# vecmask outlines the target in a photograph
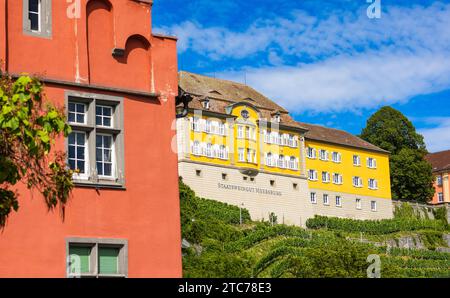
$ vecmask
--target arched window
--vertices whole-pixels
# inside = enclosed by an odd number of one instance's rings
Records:
[[[280,155],[278,159],[278,167],[283,168],[285,168],[285,159],[284,155]]]
[[[192,150],[194,155],[200,155],[200,143],[199,141],[195,141],[193,144],[193,150]]]
[[[268,166],[272,166],[272,157],[273,159],[272,153],[268,153],[266,156],[266,165]]]
[[[212,144],[210,143],[208,143],[206,147],[206,156],[208,157],[212,157]]]
[[[296,158],[293,156],[290,157],[289,167],[292,169],[297,169],[297,167]]]

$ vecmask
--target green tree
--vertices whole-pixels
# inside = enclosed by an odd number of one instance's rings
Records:
[[[71,178],[73,173],[67,169],[64,152],[51,150],[55,139],[61,134],[67,136],[70,132],[70,128],[66,123],[64,113],[49,103],[44,104],[43,86],[38,79],[22,76],[15,80],[0,72],[0,228],[4,228],[7,219],[11,212],[19,210],[18,193],[14,186],[21,181],[28,189],[40,191],[49,210],[59,206],[63,208],[69,197],[73,186]]]
[[[427,153],[426,147],[423,136],[416,132],[414,125],[399,111],[387,106],[382,108],[369,118],[366,125],[361,134],[361,138],[391,153],[390,165],[392,196],[396,199],[422,201],[424,202],[430,200],[434,193],[433,184],[432,167],[424,158]]]

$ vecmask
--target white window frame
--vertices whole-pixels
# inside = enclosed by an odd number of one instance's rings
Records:
[[[342,197],[340,196],[336,196],[335,199],[335,203],[336,207],[342,207]]]
[[[311,192],[310,195],[310,202],[313,204],[317,204],[317,193],[313,192]]]
[[[359,188],[363,187],[363,185],[362,178],[358,176],[354,176],[352,180],[353,180],[353,186]]]
[[[356,209],[358,210],[362,210],[362,199],[358,198],[357,197],[355,202],[356,204]]]
[[[244,126],[238,125],[237,128],[237,138],[240,139],[244,139]]]
[[[88,112],[87,114],[88,107],[86,103],[79,102],[73,101],[74,102],[70,102],[67,108],[68,110],[68,123],[71,124],[81,125],[85,125],[87,124]],[[84,111],[83,113],[77,112],[77,106],[83,106]],[[77,116],[79,115],[82,114],[83,116],[83,122],[77,122]],[[70,111],[70,104],[74,104],[75,106],[75,111]],[[75,118],[75,121],[70,121],[69,116],[70,118],[70,114],[73,114]]]
[[[247,162],[245,160],[245,149],[243,148],[238,148],[238,161],[242,163],[243,163]]]
[[[378,181],[376,179],[370,178],[368,181],[368,188],[372,190],[377,190],[379,189],[378,185]]]
[[[114,179],[117,175],[116,170],[117,164],[116,166],[115,139],[114,135],[105,133],[97,133],[95,137],[100,136],[106,136],[111,137],[111,176],[103,175],[98,174],[98,177],[102,179]],[[98,163],[97,158],[95,161],[96,165]],[[98,148],[95,146],[97,151]],[[96,170],[97,172],[99,171],[97,170]],[[95,142],[96,144],[96,139]]]
[[[443,203],[444,201],[444,196],[443,192],[439,192],[438,195],[438,203]]]
[[[104,105],[99,104],[95,106],[95,122],[96,126],[100,127],[111,128],[114,126],[114,107],[105,105]],[[102,115],[98,116],[96,110],[97,106],[98,107],[102,108],[102,114],[104,108],[111,109],[111,116],[110,116],[111,124],[112,125],[108,126],[103,125],[104,119],[109,117],[107,116]],[[100,125],[96,123],[96,119],[97,117],[101,117],[102,121],[102,125]]]
[[[353,165],[357,167],[360,167],[361,165],[361,157],[358,155],[353,155]]]
[[[329,206],[330,205],[329,196],[328,194],[323,194],[323,205]]]
[[[438,186],[442,186],[443,184],[443,179],[442,175],[438,175],[436,178],[436,185]]]
[[[332,161],[335,163],[341,163],[342,161],[342,157],[341,153],[334,151],[336,152],[332,152]]]
[[[337,173],[333,173],[333,184],[340,185],[344,184],[343,183],[343,176],[341,174]],[[337,178],[337,179],[334,178],[338,177]]]
[[[330,173],[328,172],[323,171],[322,174],[322,182],[325,183],[330,183]]]
[[[308,177],[310,181],[318,181],[318,177],[317,172],[316,170],[310,169],[308,172]]]
[[[310,159],[316,159],[316,149],[311,147],[307,147],[307,157]]]
[[[375,158],[369,157],[367,159],[367,167],[370,169],[376,169],[377,167],[377,162]]]
[[[328,151],[323,149],[322,148],[319,152],[319,159],[323,161],[328,161]]]
[[[377,210],[377,201],[371,201],[371,210],[372,212],[376,212]]]
[[[85,169],[84,173],[74,173],[73,175],[73,179],[86,180],[89,178],[90,174],[90,169],[89,164],[90,166],[89,157],[89,152],[88,135],[86,132],[77,130],[73,130],[72,133],[77,134],[79,133],[84,135],[84,158],[85,156],[84,163],[84,169]],[[69,155],[69,151],[68,149],[67,158],[68,160],[71,159]],[[75,147],[75,152],[77,148],[78,143]],[[75,159],[76,164],[78,159]],[[69,142],[68,144],[68,148],[70,146]],[[77,155],[77,153],[74,154]]]

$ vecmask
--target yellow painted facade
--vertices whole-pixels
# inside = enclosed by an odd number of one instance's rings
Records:
[[[276,123],[272,129],[266,127],[266,122],[260,122],[260,115],[257,109],[245,103],[240,103],[230,107],[229,114],[211,116],[207,113],[198,111],[188,115],[190,122],[190,160],[196,162],[247,169],[276,174],[307,177],[309,188],[323,190],[332,193],[344,193],[370,197],[391,199],[389,164],[389,157],[387,153],[372,151],[332,143],[306,139],[303,145],[301,141],[305,136],[297,130],[277,129]],[[288,144],[277,141],[273,142],[265,135],[271,131],[277,132],[281,136],[291,136],[295,143]],[[224,158],[219,158],[217,152],[211,152],[205,149],[206,144],[211,144],[211,150],[217,151],[219,146],[224,146],[226,150]],[[220,123],[225,127],[221,129],[205,129],[207,120],[216,125]],[[334,174],[342,175],[342,184],[333,182]],[[320,160],[320,150],[326,150],[328,160]],[[308,157],[308,148],[314,149],[316,153],[315,159]],[[333,152],[340,154],[340,162],[333,162]],[[315,170],[317,180],[310,179],[309,170]],[[322,178],[323,172],[329,173],[329,182],[324,182]],[[281,154],[285,159],[283,166],[279,166],[278,159]],[[373,159],[376,167],[368,167],[368,158]],[[354,156],[359,156],[360,165],[354,165]],[[290,168],[289,160],[295,157],[295,166]],[[267,159],[268,153],[272,154],[273,159],[271,165]],[[353,185],[358,177],[361,185]],[[195,142],[200,145],[200,149],[194,149]],[[198,124],[194,125],[195,118]],[[301,174],[304,168],[306,173]]]
[[[231,107],[230,113],[221,117],[215,116],[209,116],[208,113],[191,113],[188,115],[191,124],[190,131],[190,160],[198,162],[229,166],[248,169],[261,170],[271,173],[301,176],[300,160],[300,134],[294,130],[278,129],[279,128],[268,129],[259,126],[260,114],[252,105],[242,103]],[[214,157],[210,157],[202,152],[196,155],[193,148],[194,142],[198,142],[203,145],[208,144],[220,146],[225,146],[229,154],[227,159],[218,158],[216,153]],[[295,146],[274,144],[265,142],[264,137],[263,130],[276,132],[282,135],[284,134],[292,136]],[[205,131],[205,122],[208,121],[225,124],[225,135],[218,134],[214,132],[209,133]],[[286,163],[284,167],[279,167],[277,163],[279,161],[274,159],[275,165],[270,166],[266,165],[265,153],[271,153],[275,158],[282,154],[286,159]],[[294,167],[289,167],[289,158],[295,158]],[[195,118],[199,123],[199,128],[195,131],[193,124]],[[242,115],[243,111],[248,112],[248,117],[244,118]],[[250,150],[251,157],[249,162],[248,150]],[[244,158],[239,154],[242,150],[244,153]]]
[[[318,181],[308,181],[310,189],[319,189],[334,192],[346,193],[381,198],[391,199],[390,175],[389,168],[389,155],[385,153],[369,151],[360,149],[310,140],[306,140],[306,151],[308,147],[315,149],[317,153],[315,159],[306,157],[306,166],[308,170],[316,170],[318,175]],[[333,173],[342,174],[343,180],[341,185],[333,183]],[[341,154],[341,163],[332,162],[332,152],[337,152]],[[329,161],[320,160],[320,150],[326,150],[329,154]],[[329,172],[331,177],[329,184],[322,181],[322,172]],[[360,177],[362,181],[362,187],[355,187],[353,184],[353,177]],[[367,161],[368,157],[376,160],[376,168],[368,168]],[[374,179],[377,183],[378,189],[369,189],[369,179]],[[360,166],[355,166],[353,160],[354,155],[360,156]]]

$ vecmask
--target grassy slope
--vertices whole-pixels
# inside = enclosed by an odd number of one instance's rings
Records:
[[[375,254],[380,255],[382,262],[382,277],[450,277],[450,254],[427,250],[419,251],[396,249],[388,251],[384,248],[376,247],[369,243],[362,243],[347,239],[360,237],[360,232],[355,232],[345,228],[340,228],[341,223],[332,229],[319,227],[313,230],[309,230],[281,225],[272,226],[268,223],[252,222],[247,211],[242,209],[243,226],[239,225],[240,217],[239,208],[214,201],[199,198],[184,184],[180,182],[180,195],[182,215],[182,236],[191,243],[191,247],[183,250],[184,277],[367,277],[366,271],[369,264],[366,260],[368,255]],[[359,225],[367,226],[372,233],[364,233],[364,239],[380,242],[390,238],[420,233],[432,234],[430,241],[434,241],[435,234],[441,235],[442,231],[435,231],[430,229],[410,231],[396,231],[386,234],[373,232],[379,230],[369,222],[363,222]],[[386,223],[379,224],[386,229]]]

